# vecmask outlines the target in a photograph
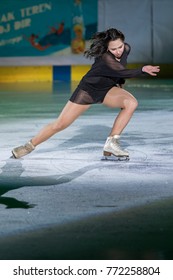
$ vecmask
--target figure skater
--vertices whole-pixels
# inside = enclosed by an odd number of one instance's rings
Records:
[[[85,51],[84,55],[88,58],[95,58],[90,70],[86,73],[73,93],[57,119],[47,125],[35,136],[28,142],[25,145],[17,147],[12,150],[12,153],[15,158],[20,158],[32,152],[36,147],[38,145],[45,141],[55,134],[63,130],[69,126],[83,113],[93,104],[97,103],[101,103],[111,108],[120,108],[120,112],[115,119],[112,128],[103,148],[103,155],[108,157],[112,155],[119,158],[122,157],[128,158],[129,154],[127,150],[122,149],[119,142],[120,135],[130,120],[138,104],[134,96],[126,90],[122,88],[126,78],[140,77],[146,73],[155,77],[160,70],[159,66],[146,65],[140,68],[134,69],[126,69],[127,60],[130,50],[130,45],[124,42],[125,38],[124,34],[120,31],[114,28],[111,28],[105,31],[95,33],[92,38],[92,42],[88,50]]]

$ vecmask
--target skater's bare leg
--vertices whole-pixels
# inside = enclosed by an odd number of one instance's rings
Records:
[[[138,105],[138,103],[134,96],[132,95],[127,91],[121,88],[115,87],[113,87],[107,94],[104,100],[103,104],[109,107],[114,108],[121,108],[121,110],[115,120],[111,131],[110,135],[120,135],[130,120],[135,110]]]
[[[70,101],[68,101],[61,113],[57,119],[51,123],[47,125],[35,136],[31,140],[33,145],[36,146],[45,141],[58,132],[62,131],[63,130],[73,123],[80,115],[90,107],[90,105],[82,105],[74,103]]]
[[[107,94],[104,100],[103,104],[109,107],[114,108],[121,108],[121,110],[115,120],[109,136],[107,139],[103,149],[103,153],[107,158],[107,156],[111,156],[112,154],[118,157],[124,157],[128,158],[129,157],[129,153],[121,148],[119,142],[120,135],[123,130],[126,126],[131,118],[138,104],[136,99],[128,92],[122,88],[114,87]]]
[[[70,100],[65,106],[58,118],[53,122],[44,127],[35,137],[25,144],[25,145],[14,148],[12,151],[14,158],[20,158],[28,154],[34,150],[36,146],[44,141],[45,141],[56,133],[64,129],[74,122],[80,115],[90,107],[90,105],[81,105],[73,103]]]

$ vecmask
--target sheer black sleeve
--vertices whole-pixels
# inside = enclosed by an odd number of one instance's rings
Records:
[[[117,61],[113,55],[109,52],[107,52],[102,56],[102,60],[101,71],[103,76],[113,77],[120,78],[131,78],[139,76],[143,75],[142,68],[134,69],[127,69],[120,63],[122,62]],[[126,45],[128,49],[127,48],[128,53],[130,50],[130,46],[128,45]]]

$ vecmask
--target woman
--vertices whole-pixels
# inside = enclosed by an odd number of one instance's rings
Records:
[[[42,130],[27,143],[23,146],[18,147],[13,149],[12,153],[15,158],[19,158],[26,155],[35,149],[36,146],[45,141],[58,132],[66,128],[70,125],[84,112],[94,103],[102,103],[107,106],[113,108],[120,108],[120,111],[114,122],[113,126],[104,146],[103,153],[105,156],[109,156],[113,155],[117,157],[129,157],[129,153],[121,148],[118,141],[122,132],[131,118],[138,104],[136,99],[127,91],[122,88],[122,84],[124,84],[124,78],[130,78],[137,77],[147,73],[152,76],[156,76],[159,71],[160,71],[159,66],[146,65],[138,69],[125,69],[128,55],[130,51],[130,46],[124,42],[125,38],[123,33],[113,28],[112,28],[102,32],[98,32],[93,36],[90,48],[84,53],[87,58],[95,58],[95,61],[87,74],[83,77],[78,86],[65,106],[58,118],[53,122],[44,127]]]

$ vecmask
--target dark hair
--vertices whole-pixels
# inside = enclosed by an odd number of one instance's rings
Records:
[[[94,57],[98,57],[100,56],[107,51],[108,43],[115,40],[120,39],[124,42],[125,38],[124,34],[120,31],[114,28],[111,28],[107,30],[102,32],[98,32],[93,35],[91,39],[92,41],[92,43],[89,49],[84,52],[84,55],[88,58]]]

